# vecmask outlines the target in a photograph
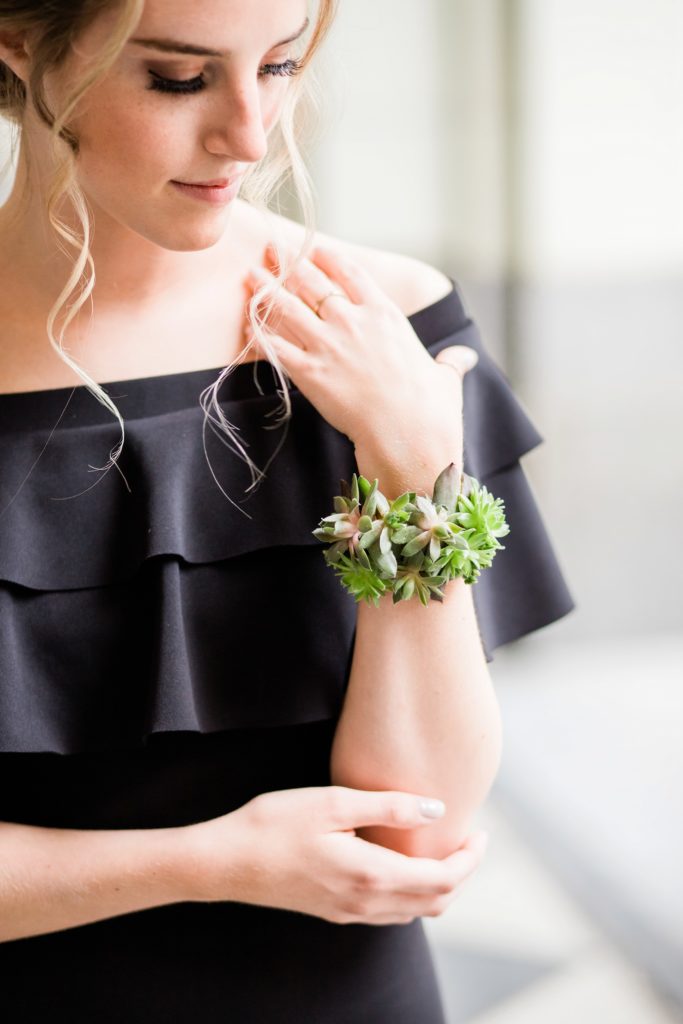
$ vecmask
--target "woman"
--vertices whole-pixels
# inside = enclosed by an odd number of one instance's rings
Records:
[[[484,855],[481,835],[466,833],[496,774],[500,748],[499,715],[487,667],[491,648],[558,618],[573,606],[546,541],[534,601],[522,594],[511,613],[500,601],[545,536],[517,459],[541,439],[483,347],[450,279],[416,259],[357,246],[312,231],[308,181],[297,151],[297,118],[311,86],[311,62],[335,15],[331,1],[308,11],[304,0],[205,0],[191,6],[168,0],[46,4],[0,4],[0,111],[20,132],[14,189],[0,212],[0,515],[1,717],[0,728],[0,971],[5,1019],[42,1020],[48,1011],[78,1021],[403,1022],[434,1024],[445,1019],[420,917],[442,914]],[[470,587],[454,579],[440,602],[357,605],[330,571],[312,531],[352,471],[378,478],[385,495],[432,486],[441,468],[464,459],[465,468],[509,499],[508,520],[519,539],[490,583],[481,579],[480,630]],[[267,210],[267,196],[289,167],[302,199],[307,229]],[[286,432],[276,447],[260,427],[284,399]],[[474,354],[471,430],[462,385]],[[526,516],[536,532],[524,540]]]

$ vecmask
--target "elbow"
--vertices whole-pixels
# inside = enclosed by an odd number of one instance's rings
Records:
[[[375,824],[360,827],[355,830],[358,837],[412,857],[443,859],[461,847],[471,833],[479,829],[472,819],[485,803],[500,768],[502,757],[502,718],[498,702],[493,698],[476,726],[468,732],[460,745],[459,770],[456,776],[444,771],[444,760],[422,762],[423,770],[410,772],[403,761],[399,770],[389,771],[386,762],[369,761],[367,755],[361,760],[356,750],[352,759],[348,750],[344,752],[334,748],[330,764],[332,784],[359,789],[394,790],[442,799],[447,809],[442,818],[430,819],[408,828]]]
[[[500,760],[497,756],[490,764],[487,773],[480,776],[480,783],[475,793],[470,791],[467,799],[462,799],[460,791],[451,790],[450,794],[443,789],[440,794],[437,790],[434,795],[444,800],[446,811],[444,816],[409,830],[389,829],[376,829],[374,836],[367,835],[362,831],[357,832],[362,837],[380,843],[408,856],[429,858],[441,860],[461,848],[470,835],[482,827],[475,819],[485,803],[498,771]]]
[[[449,787],[442,785],[407,787],[410,792],[442,799],[447,808],[443,818],[427,819],[415,827],[406,828],[371,825],[356,829],[358,837],[411,857],[422,857],[440,860],[450,855],[463,846],[468,837],[481,827],[473,820],[485,803],[499,770],[501,755],[501,745],[493,743],[487,747],[486,757],[482,757],[472,767],[472,773],[465,786],[458,783]]]

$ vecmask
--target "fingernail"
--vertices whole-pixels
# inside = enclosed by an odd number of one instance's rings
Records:
[[[445,805],[441,800],[428,798],[422,798],[419,802],[419,811],[422,816],[432,819],[442,817],[445,813]]]

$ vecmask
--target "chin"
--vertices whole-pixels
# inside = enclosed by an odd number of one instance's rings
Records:
[[[151,238],[157,245],[168,250],[182,252],[200,252],[216,246],[224,237],[227,225],[227,218],[224,216],[219,219],[214,217],[213,222],[201,224],[196,222],[183,225],[176,223],[168,233],[162,237]]]

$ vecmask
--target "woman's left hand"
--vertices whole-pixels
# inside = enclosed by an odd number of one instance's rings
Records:
[[[327,247],[316,246],[296,271],[292,272],[277,296],[267,331],[282,365],[298,389],[333,427],[347,435],[358,451],[366,453],[377,464],[403,462],[408,467],[427,452],[438,451],[436,473],[452,460],[462,468],[462,382],[465,373],[479,361],[475,350],[467,346],[449,346],[432,358],[405,315],[358,262]],[[274,277],[265,268],[255,268],[248,281],[252,288]]]

